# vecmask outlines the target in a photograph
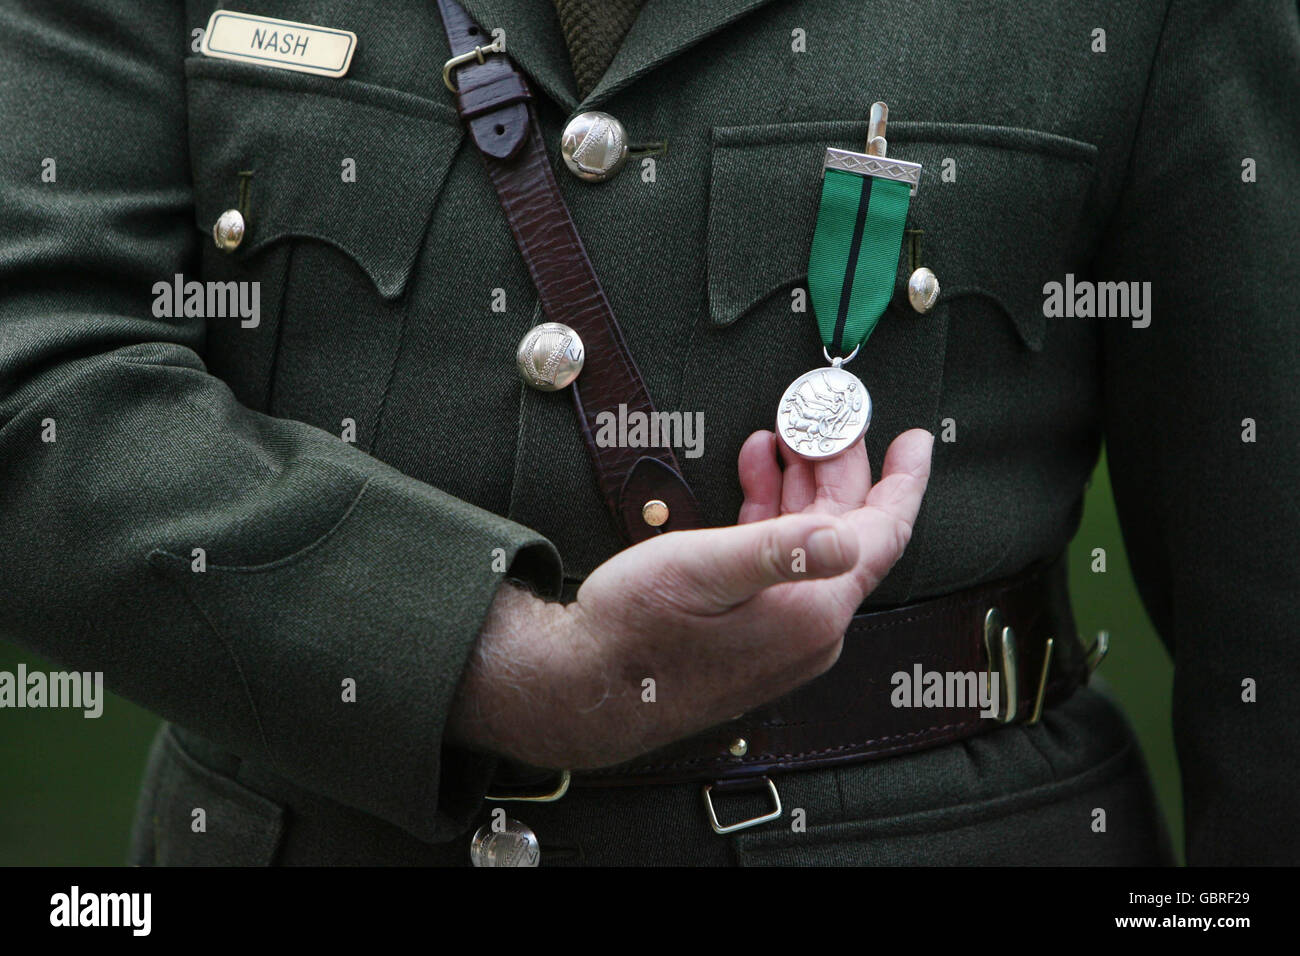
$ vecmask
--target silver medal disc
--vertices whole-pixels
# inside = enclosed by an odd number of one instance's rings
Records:
[[[869,426],[872,411],[871,400],[866,388],[856,376],[842,368],[833,366],[813,370],[799,377],[787,388],[778,407],[777,432],[785,443],[799,456],[812,460],[828,460],[846,451],[860,440]]]
[[[517,820],[506,818],[502,829],[495,830],[492,823],[484,824],[472,837],[470,854],[473,867],[538,867],[540,860],[540,851],[537,837],[529,827]]]

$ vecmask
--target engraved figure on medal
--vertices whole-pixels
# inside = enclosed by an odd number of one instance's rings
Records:
[[[846,451],[860,440],[869,426],[872,409],[870,397],[864,385],[856,376],[837,365],[828,368],[816,369],[798,377],[786,390],[778,406],[777,431],[788,447],[801,457],[811,460],[829,460]]]

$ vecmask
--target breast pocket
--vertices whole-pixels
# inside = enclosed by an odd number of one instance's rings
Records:
[[[232,320],[210,320],[206,359],[214,372],[227,380],[244,404],[339,432],[348,418],[355,422],[357,443],[369,447],[384,385],[399,347],[408,289],[434,209],[463,133],[453,107],[399,91],[346,79],[330,79],[199,57],[187,61],[190,148],[197,228],[204,234],[204,280],[259,282],[260,322],[254,327]],[[226,209],[240,209],[246,221],[246,233],[234,252],[218,252],[210,238],[214,222]]]
[[[966,360],[947,354],[953,323],[993,322],[991,348],[1012,348],[1029,356],[1042,348],[1047,326],[1042,312],[1042,284],[1079,266],[1090,243],[1083,222],[1098,150],[1089,144],[1036,130],[950,123],[896,122],[889,125],[889,155],[924,164],[920,186],[911,202],[892,300],[872,335],[850,367],[865,382],[873,400],[873,419],[866,442],[876,476],[888,442],[906,428],[922,427],[937,433],[942,419],[945,362]],[[716,406],[707,419],[712,440],[738,447],[755,428],[771,428],[780,394],[792,378],[823,363],[822,346],[806,291],[808,258],[819,202],[825,147],[863,150],[867,123],[851,121],[713,128],[708,222],[706,331],[697,338],[686,380],[687,394]],[[733,521],[741,499],[734,474],[691,476],[716,521]],[[908,302],[906,282],[919,265],[933,270],[942,289],[932,310],[920,315]],[[905,601],[922,548],[912,548],[872,601]],[[737,393],[755,397],[738,408]]]

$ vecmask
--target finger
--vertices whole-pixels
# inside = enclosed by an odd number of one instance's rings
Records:
[[[897,437],[887,450],[881,479],[868,493],[865,506],[844,516],[858,534],[859,558],[854,575],[863,590],[863,597],[877,587],[902,554],[910,540],[917,515],[928,483],[934,436],[921,429],[913,429]]]
[[[924,491],[928,483],[933,452],[934,436],[925,429],[912,429],[897,436],[887,450],[882,470],[882,480],[870,489],[865,504],[882,509],[911,525],[915,520]]]
[[[775,517],[780,514],[783,478],[776,448],[777,438],[772,431],[757,431],[748,438],[741,449],[738,460],[738,474],[744,497],[737,523],[743,524]]]
[[[770,586],[791,581],[835,577],[855,568],[858,563],[858,537],[852,528],[832,516],[809,514],[786,516],[729,527],[676,533],[661,538],[665,552],[657,585],[664,587],[680,608],[698,614],[721,614]]]
[[[871,478],[865,441],[859,440],[854,446],[831,460],[813,463],[812,468],[815,490],[813,510],[821,513],[840,514],[862,507],[871,486]]]
[[[783,482],[781,502],[781,509],[784,514],[800,513],[812,505],[817,495],[812,463],[798,455],[783,441],[778,439],[777,443],[783,464]]]

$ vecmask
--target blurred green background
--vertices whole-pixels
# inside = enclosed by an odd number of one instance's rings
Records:
[[[137,787],[149,744],[159,722],[155,716],[121,699],[109,696],[100,719],[84,719],[79,710],[0,710],[0,865],[115,865],[124,862]],[[1102,628],[1111,632],[1111,651],[1100,671],[1120,699],[1136,727],[1181,859],[1182,813],[1176,760],[1171,739],[1171,664],[1140,605],[1125,558],[1103,457],[1088,492],[1082,526],[1071,547],[1070,568],[1075,615],[1086,643]],[[0,642],[0,669],[12,671],[20,659],[31,669],[58,669],[53,665]],[[1093,548],[1106,549],[1106,573],[1091,572]]]

